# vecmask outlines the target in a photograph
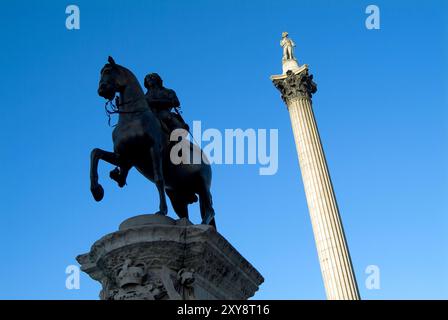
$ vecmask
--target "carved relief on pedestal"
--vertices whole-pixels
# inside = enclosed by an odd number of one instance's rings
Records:
[[[195,299],[193,285],[194,281],[194,271],[190,271],[183,268],[177,271],[172,270],[165,266],[157,270],[148,270],[143,262],[133,263],[131,259],[126,259],[125,263],[118,271],[116,275],[105,276],[101,281],[103,288],[99,296],[103,300],[185,300]]]

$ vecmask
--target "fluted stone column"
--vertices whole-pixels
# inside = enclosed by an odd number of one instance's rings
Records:
[[[297,65],[289,70],[284,70],[284,74],[270,77],[276,88],[281,92],[282,98],[288,107],[299,160],[310,215],[327,298],[333,300],[356,300],[360,298],[348,248],[333,188],[312,107],[312,95],[318,90],[313,80],[313,76],[308,74],[308,65],[298,67]]]

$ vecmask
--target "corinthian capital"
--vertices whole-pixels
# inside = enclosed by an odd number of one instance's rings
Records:
[[[317,86],[313,79],[313,75],[309,75],[307,69],[306,69],[299,73],[296,73],[290,70],[286,72],[286,77],[277,78],[272,80],[275,86],[280,92],[283,99],[285,103],[296,98],[306,98],[311,99],[313,94],[317,91]]]

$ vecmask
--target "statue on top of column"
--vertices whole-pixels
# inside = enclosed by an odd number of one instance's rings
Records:
[[[283,32],[282,35],[282,39],[280,42],[280,44],[283,49],[283,60],[296,60],[296,58],[294,56],[293,48],[295,47],[295,43],[288,37],[288,32]]]

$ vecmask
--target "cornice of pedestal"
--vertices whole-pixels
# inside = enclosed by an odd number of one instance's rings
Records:
[[[270,77],[275,87],[280,91],[283,101],[287,104],[292,100],[302,98],[306,98],[311,99],[313,94],[317,91],[317,86],[313,79],[313,75],[308,74],[308,65],[305,64],[296,69],[286,71],[286,73],[281,75],[274,75]]]

